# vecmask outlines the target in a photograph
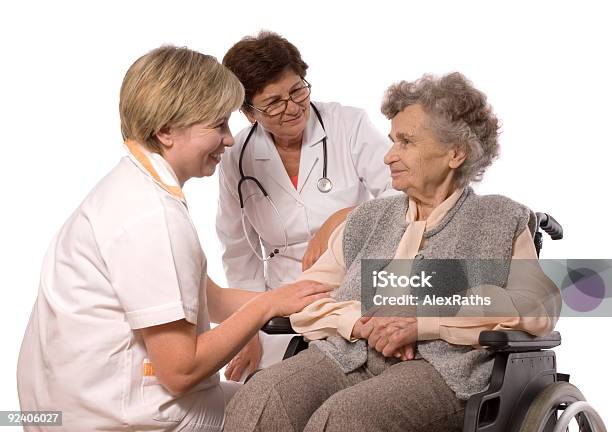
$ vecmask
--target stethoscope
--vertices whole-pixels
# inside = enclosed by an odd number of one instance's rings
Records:
[[[256,121],[252,126],[241,148],[238,166],[239,167],[240,179],[237,186],[241,212],[242,225],[245,237],[249,245],[257,257],[263,261],[268,261],[281,252],[285,253],[288,247],[288,238],[286,226],[276,206],[259,180],[253,176],[245,176],[242,164],[245,150],[253,134],[257,128],[258,124]],[[267,200],[273,209],[283,227],[284,243],[281,251],[277,247],[265,257],[262,254],[258,253],[247,232],[245,219],[246,213],[244,207],[245,201],[242,192],[242,185],[248,181],[252,181]],[[322,176],[317,182],[317,188],[322,193],[327,193],[331,191],[333,187],[331,180],[327,176],[327,139],[325,135],[322,141],[323,147],[323,169]],[[310,104],[322,128],[325,132],[325,127],[321,116],[315,105],[311,102]]]

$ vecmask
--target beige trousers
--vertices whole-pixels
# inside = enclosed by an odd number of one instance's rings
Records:
[[[315,347],[311,347],[297,355],[257,374],[235,394],[227,408],[224,432],[247,431],[399,431],[403,432],[420,431],[434,432],[462,431],[464,402],[458,399],[436,370],[425,360],[412,360],[391,365],[375,376],[366,365],[348,374],[343,373],[333,361]]]

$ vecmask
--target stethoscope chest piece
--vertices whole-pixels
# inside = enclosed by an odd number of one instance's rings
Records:
[[[319,191],[323,193],[327,193],[331,191],[332,187],[332,183],[330,179],[326,177],[321,177],[317,182],[317,187]]]

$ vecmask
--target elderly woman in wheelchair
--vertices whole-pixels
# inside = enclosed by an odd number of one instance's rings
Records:
[[[479,334],[485,330],[514,329],[541,337],[552,332],[560,310],[559,290],[539,269],[533,238],[537,222],[534,214],[526,207],[500,195],[478,196],[469,185],[479,179],[498,154],[499,123],[484,95],[458,72],[441,77],[426,75],[414,82],[401,82],[388,88],[381,110],[391,121],[390,139],[394,143],[385,157],[395,189],[406,194],[370,201],[356,208],[330,238],[328,251],[301,277],[337,286],[331,298],[317,301],[291,317],[293,328],[311,341],[308,348],[293,357],[258,373],[231,400],[226,419],[225,431],[324,431],[437,431],[462,430],[467,399],[489,389],[495,355],[479,346]],[[478,267],[478,260],[499,259],[511,263],[504,269],[489,272],[487,288],[514,308],[514,313],[501,316],[427,316],[398,314],[362,317],[361,262],[375,257],[382,271],[395,259],[411,259],[414,264],[426,258],[468,260]],[[514,264],[520,260],[531,260],[539,271],[526,272]]]

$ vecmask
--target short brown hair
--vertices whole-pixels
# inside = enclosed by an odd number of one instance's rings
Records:
[[[223,64],[235,74],[243,85],[245,90],[245,104],[242,108],[248,110],[247,103],[251,103],[253,97],[267,85],[275,81],[285,70],[290,69],[302,78],[306,76],[307,65],[302,59],[299,50],[286,39],[275,33],[267,31],[261,31],[256,37],[250,36],[245,37],[231,47],[223,58]]]
[[[457,184],[462,187],[473,181],[480,181],[485,171],[499,155],[499,143],[500,123],[484,93],[477,89],[462,73],[454,72],[440,77],[428,74],[415,81],[402,81],[391,86],[386,91],[381,108],[382,113],[390,120],[408,106],[420,104],[430,118],[429,127],[442,144],[461,146],[467,151],[466,161],[457,169]]]
[[[165,127],[184,128],[200,122],[213,125],[241,106],[244,96],[244,90],[238,79],[225,67],[220,64],[214,57],[197,52],[184,47],[163,46],[149,52],[134,62],[125,75],[121,88],[119,106],[123,139],[132,139],[146,146],[149,150],[162,154],[162,146],[155,135]]]

